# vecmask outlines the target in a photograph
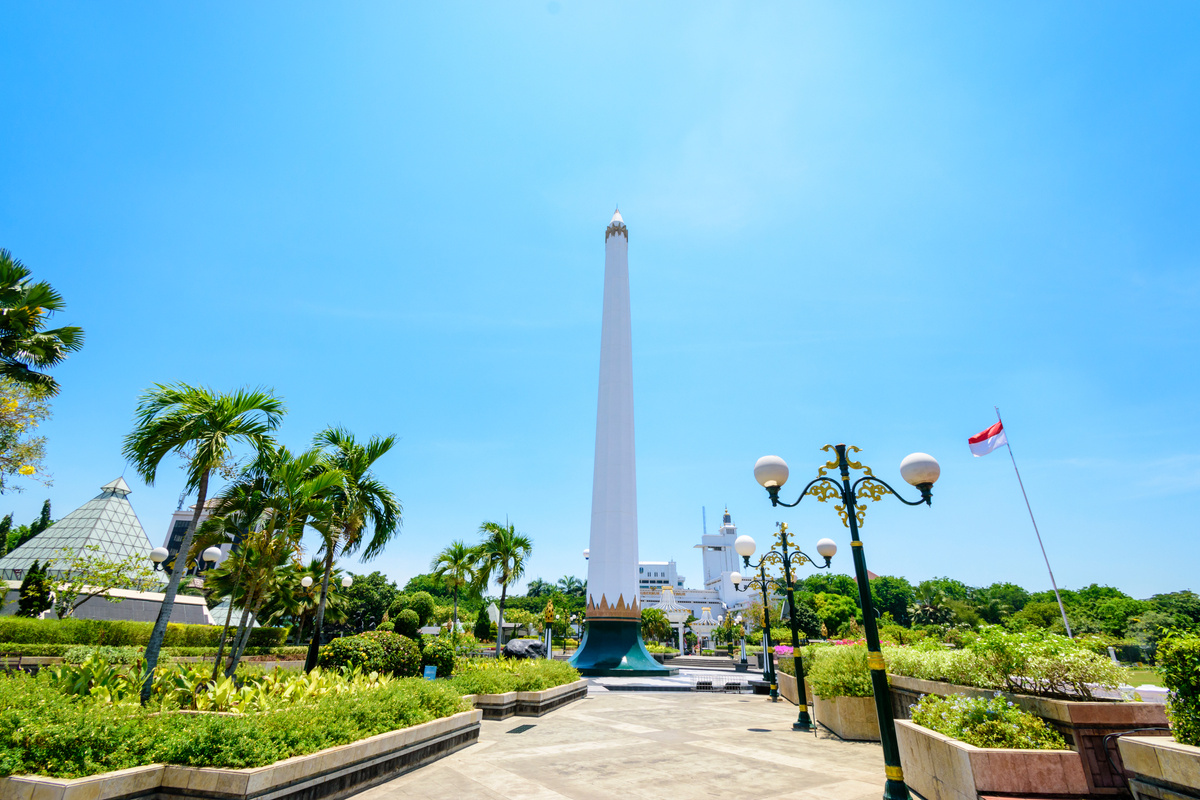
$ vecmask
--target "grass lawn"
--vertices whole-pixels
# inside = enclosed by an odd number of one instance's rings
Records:
[[[1126,682],[1136,687],[1143,684],[1163,685],[1162,677],[1156,670],[1145,668],[1131,668],[1126,670],[1127,675]]]

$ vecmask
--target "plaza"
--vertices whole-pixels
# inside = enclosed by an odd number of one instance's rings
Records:
[[[884,779],[882,751],[878,744],[841,742],[829,733],[794,733],[795,706],[757,695],[678,692],[609,692],[592,681],[587,698],[540,718],[484,721],[479,742],[421,769],[356,794],[358,800],[394,800],[439,797],[506,800],[608,800],[612,798],[715,798],[748,797],[778,800],[874,800],[881,795]]]

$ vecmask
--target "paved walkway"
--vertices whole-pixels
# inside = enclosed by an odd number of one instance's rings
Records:
[[[540,718],[513,717],[502,721],[484,721],[479,742],[430,765],[356,795],[354,800],[399,800],[403,798],[538,800],[639,800],[655,798],[747,798],[779,800],[878,800],[883,790],[883,760],[879,745],[841,742],[827,735],[800,734],[790,730],[797,713],[793,705],[759,696],[660,692],[609,692],[595,686],[586,698]],[[523,725],[534,726],[521,733],[511,732]]]

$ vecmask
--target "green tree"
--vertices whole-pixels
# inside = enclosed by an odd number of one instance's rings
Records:
[[[51,607],[51,585],[46,573],[46,569],[35,560],[24,576],[19,590],[19,595],[17,616],[26,617],[36,617]]]
[[[499,603],[500,621],[497,626],[496,655],[500,654],[503,636],[504,610],[508,587],[524,574],[526,562],[532,551],[532,543],[528,537],[517,532],[512,524],[502,525],[491,521],[482,523],[480,530],[484,537],[477,549],[477,583],[482,589],[494,580],[502,588]]]
[[[7,250],[0,248],[0,376],[15,382],[35,387],[51,396],[59,392],[59,384],[45,370],[61,363],[69,353],[79,351],[84,345],[84,330],[76,325],[45,330],[47,319],[66,308],[62,296],[46,282],[31,282],[31,272]]]
[[[47,392],[39,388],[0,377],[0,495],[7,491],[21,491],[22,487],[9,484],[9,478],[31,478],[47,486],[50,482],[50,477],[43,464],[45,455],[46,437],[35,435],[40,424],[51,416]],[[0,537],[0,546],[5,541]]]
[[[431,567],[433,577],[452,592],[453,602],[452,632],[458,634],[458,617],[459,595],[461,591],[474,585],[476,580],[476,571],[477,555],[474,548],[467,546],[462,540],[456,540],[438,554],[432,562]]]
[[[951,600],[966,601],[970,599],[971,593],[971,588],[961,581],[945,577],[923,581],[917,585],[915,592],[918,598],[922,596],[929,596],[935,593],[940,594],[944,600]]]
[[[447,583],[441,578],[437,577],[433,572],[414,575],[405,585],[402,590],[404,594],[412,594],[423,591],[438,599],[451,600],[454,593]]]
[[[171,453],[188,457],[186,488],[198,493],[194,515],[183,538],[179,552],[184,557],[189,553],[200,515],[207,499],[211,471],[227,460],[232,445],[239,442],[260,450],[272,444],[270,434],[278,425],[285,411],[282,401],[268,391],[242,389],[230,394],[221,394],[204,387],[195,387],[180,383],[169,385],[157,384],[141,396],[135,415],[135,428],[124,440],[123,453],[147,485],[153,486],[160,463]],[[158,617],[145,653],[145,678],[141,696],[143,704],[149,699],[153,674],[180,580],[186,569],[172,569]]]
[[[376,462],[392,448],[395,440],[393,436],[382,437],[374,436],[365,444],[359,444],[351,433],[343,428],[328,428],[317,435],[314,444],[325,449],[324,468],[341,476],[341,480],[330,487],[330,516],[314,525],[321,533],[325,564],[313,636],[305,666],[307,672],[316,666],[330,576],[336,555],[347,556],[354,553],[365,543],[361,559],[370,560],[380,553],[400,529],[402,508],[392,491],[372,472]],[[364,538],[369,528],[369,541]]]
[[[526,596],[532,598],[539,598],[552,595],[555,591],[555,586],[552,584],[539,578],[536,578],[528,582],[526,589]]]
[[[575,576],[565,576],[557,582],[557,589],[564,595],[570,597],[583,597],[586,592],[586,583]]]
[[[906,579],[892,576],[881,576],[870,580],[872,600],[875,607],[882,613],[890,613],[895,621],[903,625],[909,624],[908,615],[908,609],[915,599],[914,589]]]
[[[0,558],[9,553],[8,539],[12,526],[12,514],[10,513],[0,520]]]
[[[843,595],[822,592],[814,595],[814,599],[817,614],[828,635],[835,636],[852,621],[856,619],[858,608],[852,599]]]
[[[71,617],[82,604],[94,597],[102,597],[111,603],[120,603],[125,598],[109,594],[111,589],[126,589],[141,586],[153,578],[154,573],[142,554],[131,554],[121,559],[114,560],[101,553],[99,545],[89,545],[83,551],[72,554],[69,550],[63,550],[57,560],[46,564],[54,566],[55,572],[48,576],[54,595],[54,610],[59,619]]]
[[[38,535],[50,527],[54,522],[51,517],[51,503],[49,499],[46,499],[43,504],[38,518],[31,523],[29,527],[30,533],[30,538]]]
[[[646,607],[641,610],[641,631],[643,640],[661,642],[670,638],[672,634],[672,627],[664,612],[657,608]]]
[[[350,588],[345,591],[347,602],[347,618],[344,624],[337,626],[327,626],[327,630],[334,633],[351,634],[366,630],[373,630],[378,626],[399,594],[396,584],[378,570],[366,575],[351,575],[353,582]]]
[[[493,625],[488,616],[486,608],[481,607],[478,613],[475,624],[473,629],[473,633],[476,639],[483,641],[490,638]]]
[[[1200,630],[1200,597],[1195,592],[1188,590],[1169,593],[1155,594],[1149,600],[1157,611],[1173,618],[1172,627],[1184,630]]]
[[[946,625],[953,621],[955,612],[948,604],[951,600],[937,587],[944,584],[947,579],[940,579],[936,581],[925,581],[918,585],[914,602],[910,607],[908,615],[913,625]]]
[[[794,592],[798,632],[805,638],[820,637],[822,621],[817,611],[814,595],[807,592]],[[733,614],[727,613],[725,620],[729,621]],[[788,640],[782,643],[790,643],[790,634]],[[786,609],[786,602],[783,607]]]
[[[841,595],[853,599],[856,603],[859,596],[857,585],[854,579],[847,575],[821,572],[806,577],[802,580],[794,582],[794,588],[814,594],[820,593]]]

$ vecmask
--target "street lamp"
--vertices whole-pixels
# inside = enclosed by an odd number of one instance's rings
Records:
[[[740,667],[739,671],[745,671],[747,667],[747,658],[745,640],[745,629],[742,615],[738,614],[734,621],[739,628],[741,633],[740,650]]]
[[[153,563],[154,571],[163,571],[170,573],[174,567],[175,557],[170,557],[170,553],[166,547],[153,548],[148,557]],[[215,563],[220,557],[222,553],[218,547],[210,546],[200,553],[203,562]]]
[[[346,574],[341,580],[341,584],[342,588],[347,589],[351,587],[353,583],[352,577]]]
[[[755,565],[751,565],[750,558],[756,550],[756,542],[746,534],[735,539],[734,550],[742,556],[745,567],[757,567],[760,571],[759,583],[764,595],[764,621],[769,643],[769,633],[767,585],[771,584],[785,591],[788,604],[789,622],[796,675],[799,713],[792,730],[808,731],[814,728],[808,709],[800,647],[798,625],[793,585],[793,568],[808,563],[819,569],[828,569],[837,550],[836,544],[828,538],[818,540],[817,549],[825,564],[819,564],[798,549],[789,550],[788,530],[786,523],[780,523],[778,537],[774,543],[779,549],[773,549],[764,554]],[[766,652],[763,659],[770,667],[771,697],[777,697],[777,682],[774,674],[773,653]],[[767,563],[782,564],[784,572],[782,587],[777,578],[767,578],[766,568]]]
[[[913,453],[902,460],[900,470],[902,478],[920,491],[921,499],[910,501],[899,495],[890,485],[873,475],[871,468],[848,458],[847,452],[861,452],[860,448],[839,444],[823,446],[823,452],[835,451],[837,457],[818,469],[818,476],[807,484],[794,503],[784,503],[779,498],[779,492],[788,479],[789,471],[786,462],[778,456],[765,456],[757,461],[754,468],[755,479],[768,491],[772,506],[795,507],[808,495],[823,503],[831,499],[839,503],[835,509],[851,533],[853,560],[863,614],[868,650],[868,658],[885,762],[885,800],[908,800],[909,792],[903,777],[884,662],[880,647],[877,625],[863,549],[858,530],[865,522],[866,506],[857,504],[859,500],[879,501],[889,493],[907,505],[931,504],[931,488],[940,475],[940,467],[933,457],[923,453]],[[851,482],[850,469],[863,472],[862,476]],[[827,471],[837,469],[840,479],[827,475]]]

